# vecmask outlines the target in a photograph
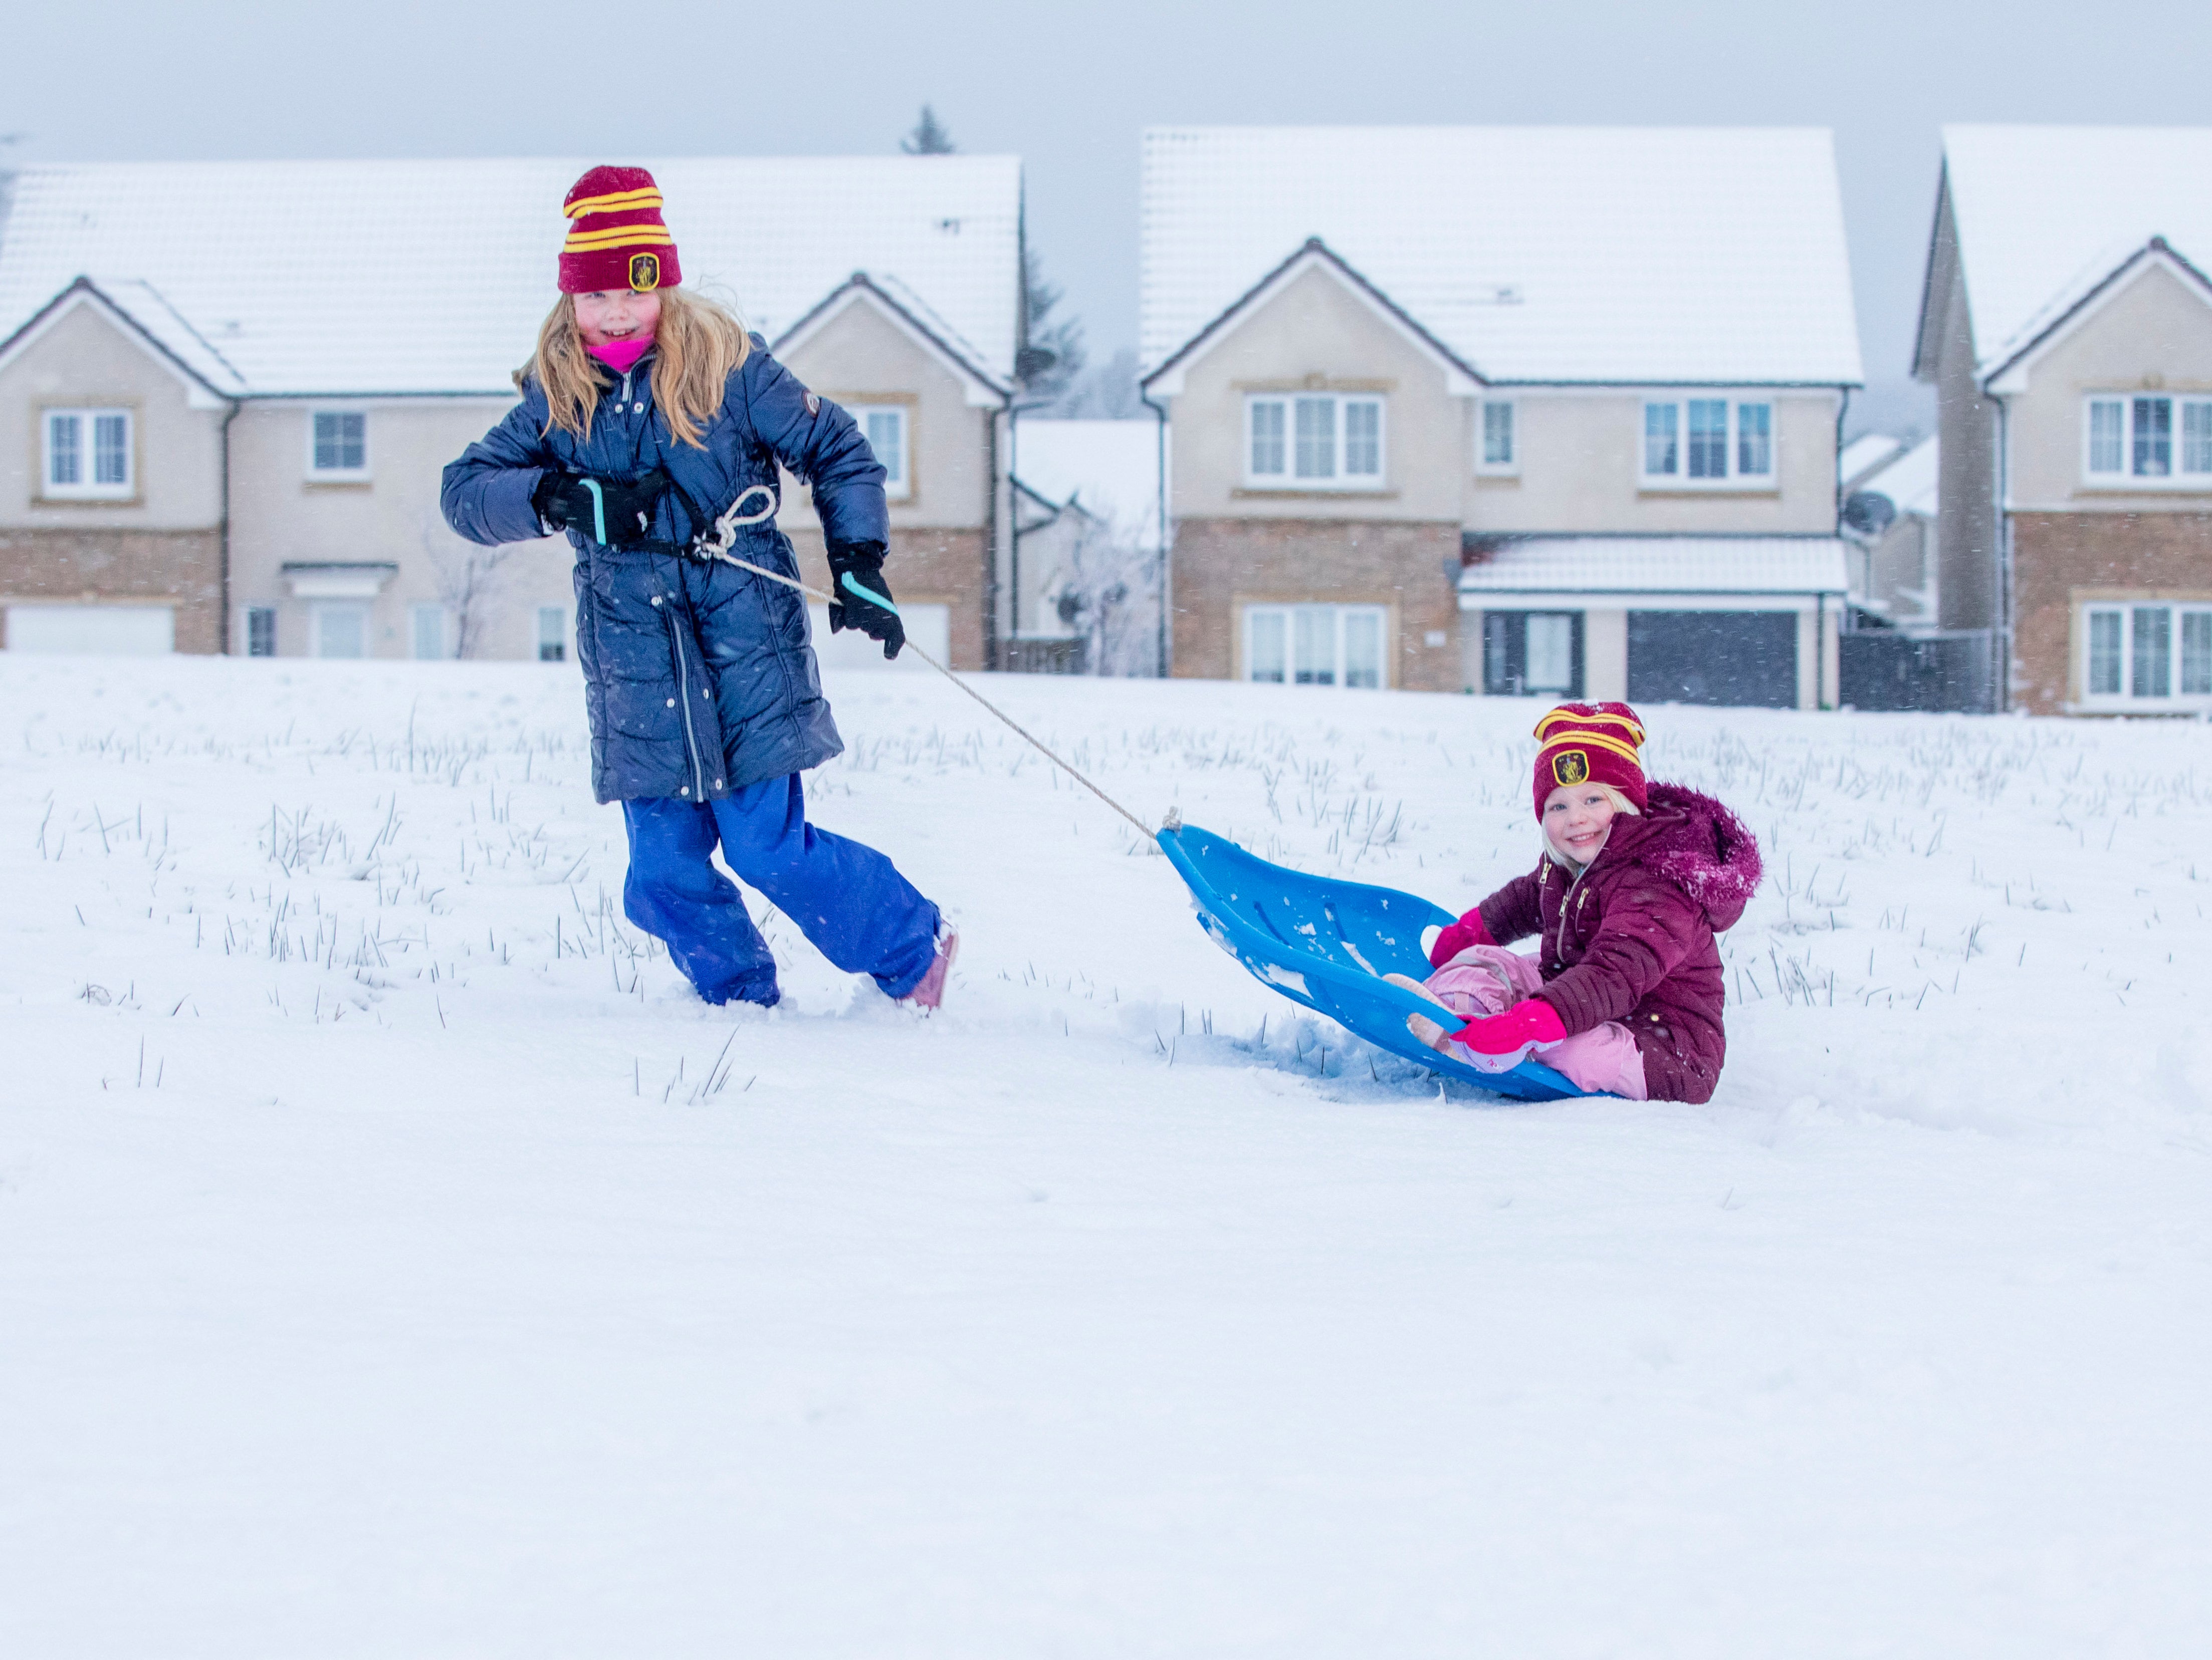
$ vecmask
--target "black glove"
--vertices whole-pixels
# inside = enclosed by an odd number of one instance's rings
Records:
[[[832,634],[845,629],[855,629],[884,644],[885,660],[896,659],[905,642],[905,629],[880,567],[887,551],[882,544],[869,543],[830,548],[828,554],[836,600],[829,610]]]
[[[556,470],[547,470],[532,495],[532,505],[543,520],[557,530],[575,529],[590,539],[618,548],[638,546],[649,538],[653,518],[671,481],[664,470],[656,468],[635,480],[626,482]]]

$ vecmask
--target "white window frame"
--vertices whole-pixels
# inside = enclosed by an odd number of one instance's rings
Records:
[[[445,661],[453,658],[454,620],[451,609],[439,602],[416,602],[408,606],[408,648],[410,659],[421,661]],[[422,650],[425,625],[434,622],[436,635],[436,651],[426,654]]]
[[[357,483],[368,481],[372,476],[371,425],[367,410],[358,407],[327,406],[311,409],[307,417],[305,465],[307,479],[318,483]],[[317,427],[322,417],[357,417],[362,423],[362,465],[356,468],[319,466]]]
[[[137,496],[137,470],[136,410],[127,406],[45,406],[39,410],[40,447],[39,499],[52,501],[131,501]],[[97,424],[102,418],[120,418],[124,423],[124,479],[119,483],[97,483]],[[54,425],[58,419],[75,423],[81,477],[76,484],[54,482]]]
[[[2136,388],[2086,394],[2081,402],[2080,449],[2081,476],[2085,486],[2102,490],[2115,489],[2212,493],[2212,467],[2187,470],[2187,430],[2194,410],[2201,422],[2212,423],[2212,396]],[[2136,473],[2134,470],[2138,400],[2165,400],[2171,407],[2169,471],[2164,475]],[[2116,470],[2095,469],[2093,435],[2095,410],[2100,404],[2118,404],[2119,412],[2119,467]]]
[[[911,499],[914,490],[914,406],[902,402],[878,401],[849,404],[847,409],[878,460],[886,466],[885,494],[889,500],[902,501]],[[877,449],[869,430],[870,416],[896,416],[898,421],[899,447],[895,458],[896,477],[890,477],[894,466]]]
[[[1373,621],[1376,642],[1376,682],[1373,687],[1350,687],[1353,690],[1385,690],[1393,686],[1390,619],[1387,605],[1361,604],[1279,602],[1245,604],[1240,622],[1243,678],[1254,681],[1255,655],[1252,647],[1255,622],[1262,618],[1280,618],[1284,639],[1284,679],[1259,684],[1322,684],[1346,690],[1346,623],[1353,617]],[[1298,680],[1296,657],[1297,615],[1328,612],[1332,642],[1330,678],[1326,682]]]
[[[2212,690],[2185,692],[2181,690],[2187,618],[2201,616],[2208,619],[2199,629],[2212,629],[2212,602],[2152,599],[2084,601],[2077,610],[2076,641],[2082,708],[2106,711],[2212,711]],[[2156,609],[2169,612],[2166,694],[2135,692],[2136,612]],[[2098,691],[2094,682],[2095,618],[2116,615],[2119,624],[2118,666],[2120,685],[2118,691]]]
[[[1778,409],[1774,398],[1754,392],[1703,389],[1644,398],[1639,404],[1634,440],[1638,483],[1640,489],[1670,491],[1771,492],[1779,489],[1780,456]],[[1722,474],[1694,478],[1688,473],[1690,435],[1689,405],[1695,402],[1723,402],[1726,407]],[[1674,410],[1675,471],[1651,471],[1648,439],[1650,411],[1657,407]],[[1767,471],[1746,473],[1741,470],[1745,411],[1749,407],[1766,410]]]
[[[566,662],[570,652],[570,633],[566,606],[541,606],[537,607],[536,660],[543,662]]]
[[[1242,438],[1243,483],[1247,489],[1304,493],[1378,493],[1389,489],[1389,420],[1386,394],[1374,392],[1334,392],[1288,389],[1246,393]],[[1330,405],[1330,472],[1300,474],[1298,407],[1301,403]],[[1373,472],[1346,473],[1347,409],[1352,405],[1371,406],[1376,413],[1376,465]],[[1279,406],[1281,411],[1283,471],[1261,473],[1254,469],[1256,410],[1263,405]]]
[[[278,618],[277,609],[275,605],[248,604],[240,609],[240,643],[242,654],[250,658],[257,656],[273,657],[277,654],[277,637]],[[253,651],[255,625],[258,619],[266,618],[269,650],[264,654],[258,654]]]
[[[1520,472],[1520,426],[1517,399],[1486,398],[1477,400],[1474,439],[1474,471],[1481,477],[1514,477]],[[1504,417],[1507,455],[1502,461],[1489,459],[1489,412],[1502,410]]]

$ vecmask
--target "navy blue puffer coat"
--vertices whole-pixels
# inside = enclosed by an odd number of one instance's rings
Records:
[[[459,535],[484,545],[533,539],[544,533],[532,495],[549,467],[629,481],[660,466],[672,477],[645,548],[616,550],[573,530],[578,657],[586,678],[596,798],[714,800],[755,782],[812,768],[842,751],[811,650],[807,605],[800,593],[725,564],[701,564],[677,554],[751,484],[777,489],[777,463],[808,483],[830,546],[888,541],[884,471],[849,414],[804,388],[755,337],[748,360],[730,377],[722,406],[702,434],[703,450],[674,442],[652,403],[650,353],[617,382],[610,376],[586,438],[548,428],[548,400],[532,378],[518,408],[445,470],[441,506]],[[771,520],[738,530],[733,554],[769,569],[799,575],[791,544]]]

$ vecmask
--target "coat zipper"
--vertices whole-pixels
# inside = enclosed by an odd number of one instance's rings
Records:
[[[707,792],[690,708],[688,657],[683,643],[683,622],[673,612],[673,608],[666,608],[665,612],[675,651],[678,672],[678,690],[688,752],[694,772],[694,801],[703,803],[707,799]]]

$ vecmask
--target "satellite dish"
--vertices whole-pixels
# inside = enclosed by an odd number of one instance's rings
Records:
[[[1848,528],[1869,538],[1879,538],[1897,518],[1895,504],[1887,496],[1877,491],[1858,491],[1850,495],[1844,502],[1842,515],[1844,523]]]

